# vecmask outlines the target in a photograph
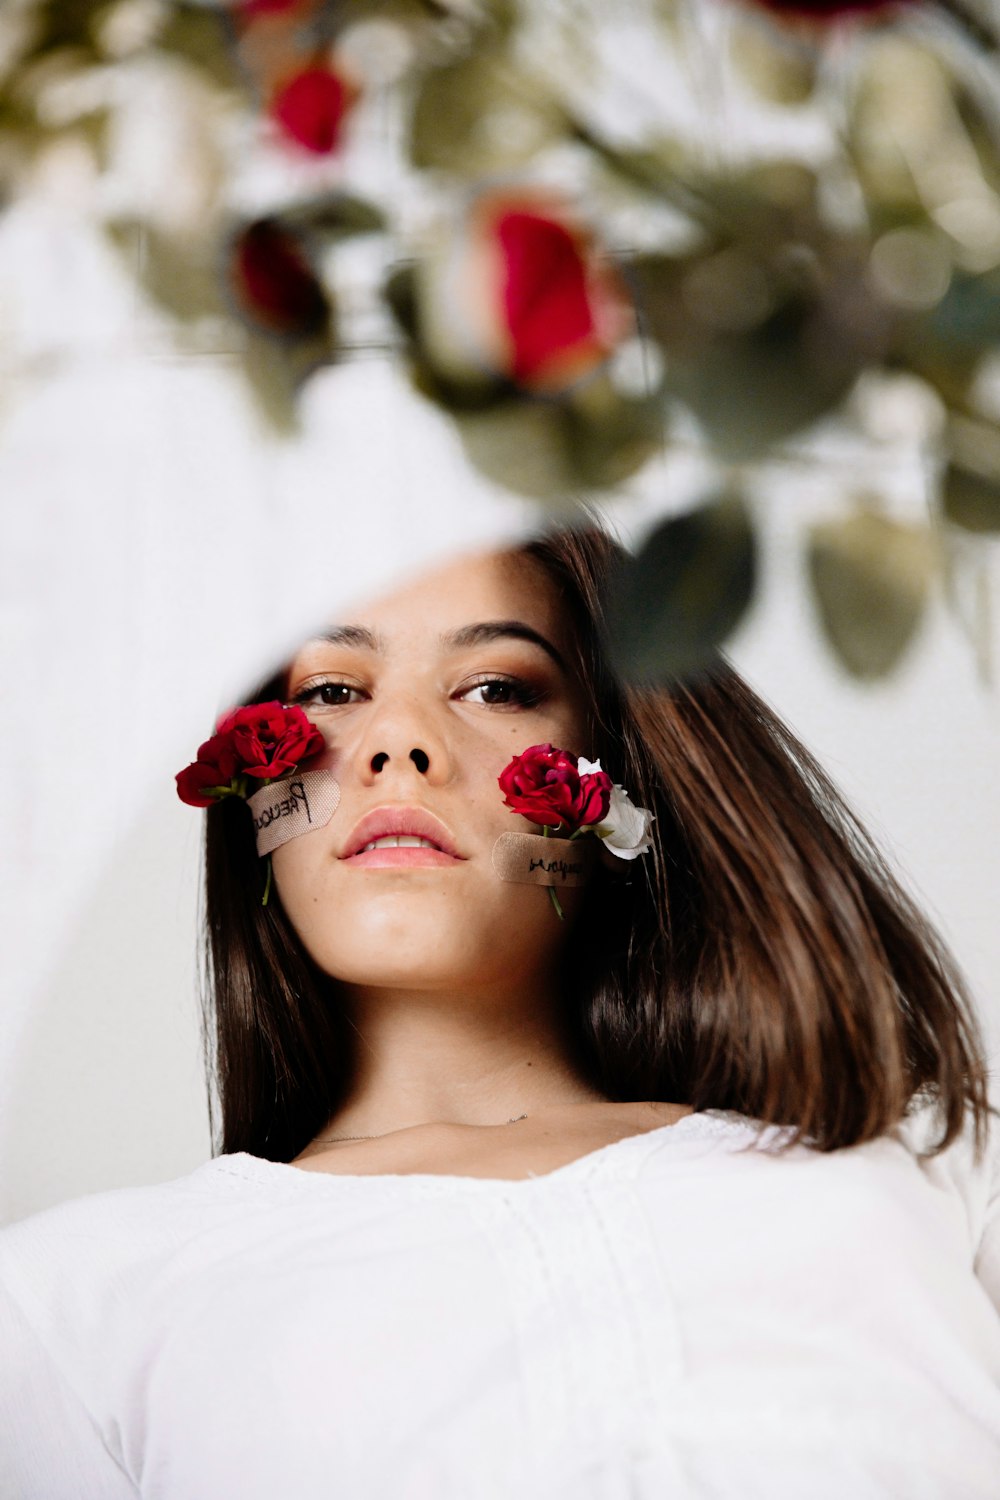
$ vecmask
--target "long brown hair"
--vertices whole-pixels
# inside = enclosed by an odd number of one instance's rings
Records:
[[[614,1101],[655,1100],[738,1111],[762,1122],[794,1127],[787,1139],[827,1151],[875,1139],[923,1100],[935,1102],[942,1129],[934,1153],[953,1142],[972,1112],[976,1150],[982,1152],[991,1113],[983,1036],[963,978],[953,958],[813,757],[721,655],[700,676],[669,688],[624,686],[609,668],[601,605],[622,550],[600,528],[554,532],[519,549],[547,571],[574,625],[577,674],[589,694],[593,751],[636,802],[655,813],[653,851],[618,874],[603,872],[584,897],[564,972],[561,999],[575,1064],[583,1077]],[[213,1124],[221,1114],[220,1150],[291,1161],[322,1129],[348,1093],[355,1039],[336,984],[310,961],[274,894],[261,905],[261,873],[246,809],[227,798],[206,813],[206,989],[203,1022]],[[284,696],[282,674],[259,685],[247,702]]]

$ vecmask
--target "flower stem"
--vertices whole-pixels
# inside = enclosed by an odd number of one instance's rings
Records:
[[[266,861],[266,880],[265,887],[262,899],[262,906],[267,906],[271,887],[272,873],[271,855],[268,855]]]
[[[560,920],[564,920],[564,913],[553,885],[547,887],[549,893],[550,899],[556,913]],[[550,837],[550,829],[548,825],[543,825],[543,837],[547,838]]]

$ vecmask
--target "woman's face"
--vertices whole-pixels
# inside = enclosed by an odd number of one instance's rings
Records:
[[[490,859],[496,838],[507,831],[539,831],[506,807],[496,779],[512,756],[542,741],[589,756],[584,697],[571,673],[571,632],[554,585],[538,562],[514,553],[493,553],[450,564],[361,610],[302,647],[289,668],[286,697],[316,716],[329,745],[324,760],[341,785],[341,804],[327,826],[287,842],[272,853],[274,878],[284,909],[308,952],[324,972],[351,985],[425,987],[502,985],[546,971],[570,924],[576,890],[560,893],[568,921],[559,922],[544,887],[500,881]],[[416,847],[351,852],[377,835],[358,824],[375,812],[430,814],[451,854]]]

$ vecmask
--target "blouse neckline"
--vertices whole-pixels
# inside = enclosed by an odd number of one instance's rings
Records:
[[[461,1191],[480,1193],[533,1190],[541,1184],[595,1179],[626,1168],[625,1175],[632,1176],[646,1157],[677,1142],[700,1138],[760,1132],[763,1122],[731,1110],[709,1109],[690,1113],[676,1121],[609,1142],[555,1169],[518,1179],[485,1177],[440,1173],[334,1173],[300,1168],[292,1163],[276,1162],[241,1151],[216,1157],[205,1167],[265,1185],[280,1185],[306,1192],[336,1191],[339,1186],[377,1192],[381,1186],[433,1194]]]

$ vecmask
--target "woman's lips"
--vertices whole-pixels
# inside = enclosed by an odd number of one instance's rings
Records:
[[[347,862],[363,858],[367,865],[376,864],[370,857],[376,853],[403,854],[437,854],[439,858],[429,863],[459,863],[463,859],[448,828],[438,817],[426,808],[401,804],[387,804],[364,815],[355,825],[346,841],[339,858]],[[397,840],[404,839],[404,847],[366,851],[366,846],[379,841]],[[389,866],[428,863],[424,861],[394,858],[388,862]],[[424,847],[414,847],[415,839],[420,839]]]
[[[345,859],[343,863],[354,866],[362,866],[367,869],[456,866],[465,861],[439,850],[426,847],[384,847],[360,852]]]

